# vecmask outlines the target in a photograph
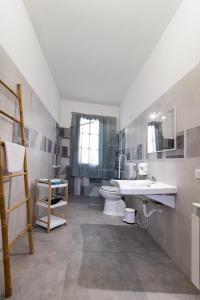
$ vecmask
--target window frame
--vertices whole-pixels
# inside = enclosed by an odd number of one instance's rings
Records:
[[[98,119],[89,119],[86,117],[81,117],[80,120],[80,128],[78,146],[78,163],[81,165],[87,165],[98,166],[99,164],[99,146],[100,132],[100,127],[99,129],[100,123]],[[96,161],[95,163],[90,161],[90,158],[96,156],[92,156],[92,151],[96,151],[97,152]],[[97,145],[94,147],[91,146],[91,141],[92,137],[97,137]],[[83,143],[84,137],[88,136],[88,140],[87,147],[86,147],[82,145]],[[95,123],[99,124],[98,125],[98,130],[95,134],[95,130],[92,129],[92,125]],[[88,126],[88,130],[87,131],[86,129],[84,133],[84,126]],[[83,158],[83,154],[84,150],[86,154]],[[86,158],[87,156],[87,160]]]

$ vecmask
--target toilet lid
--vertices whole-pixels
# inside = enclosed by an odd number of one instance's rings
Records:
[[[107,192],[120,194],[120,191],[118,187],[114,186],[101,186],[101,188],[102,190]]]

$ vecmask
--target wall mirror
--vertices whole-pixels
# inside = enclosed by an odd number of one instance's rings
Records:
[[[169,111],[166,113],[158,112],[154,112],[149,116],[147,130],[147,152],[149,153],[174,150],[176,149],[176,111],[174,107],[173,109]]]

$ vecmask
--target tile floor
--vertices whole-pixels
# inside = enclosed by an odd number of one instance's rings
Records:
[[[146,232],[135,225],[126,225],[117,217],[110,217],[102,215],[102,207],[88,206],[88,198],[72,198],[70,205],[70,216],[68,225],[55,229],[49,234],[37,226],[34,231],[35,251],[35,256],[26,255],[27,249],[26,239],[17,244],[12,254],[13,292],[12,300],[89,300],[169,300],[195,300],[200,299],[200,294],[182,273],[149,236]],[[1,281],[0,291],[3,295],[3,287]],[[2,266],[1,268],[1,279],[2,277]],[[0,299],[5,299],[1,295]]]

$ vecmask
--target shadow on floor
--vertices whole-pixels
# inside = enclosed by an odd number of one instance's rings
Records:
[[[137,226],[132,227],[116,225],[110,225],[82,224],[81,228],[83,240],[83,255],[80,269],[79,280],[79,285],[86,288],[93,289],[116,290],[142,292],[167,293],[199,295],[200,293],[176,266],[173,262],[143,229]]]
[[[104,206],[104,202],[105,202],[104,198],[100,197],[101,196],[97,197],[94,197],[90,196],[89,199],[89,206],[101,207],[102,209]]]

